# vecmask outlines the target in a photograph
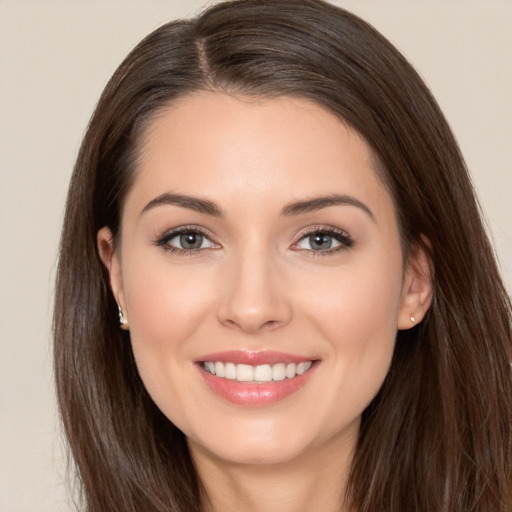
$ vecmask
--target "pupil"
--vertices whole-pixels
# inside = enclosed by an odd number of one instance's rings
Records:
[[[201,247],[202,243],[202,235],[195,233],[185,233],[180,236],[180,240],[181,246],[185,249],[197,249]]]
[[[326,234],[319,233],[310,235],[310,244],[313,249],[321,250],[325,250],[330,248],[332,244],[332,237]]]

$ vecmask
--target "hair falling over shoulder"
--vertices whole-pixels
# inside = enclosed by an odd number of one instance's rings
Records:
[[[374,153],[383,180],[394,198],[405,251],[422,245],[430,254],[434,287],[433,303],[424,321],[409,331],[399,331],[391,369],[378,395],[365,411],[346,496],[353,512],[508,512],[512,511],[512,341],[510,300],[502,283],[463,159],[442,112],[417,73],[385,38],[358,17],[320,0],[234,0],[213,6],[195,19],[168,23],[150,34],[130,53],[107,84],[85,134],[70,184],[61,241],[54,314],[54,346],[57,393],[64,429],[77,472],[85,511],[92,512],[187,512],[200,511],[205,499],[182,433],[159,411],[145,390],[136,369],[128,332],[118,329],[117,308],[96,248],[96,233],[105,225],[118,237],[122,203],[132,181],[141,136],[150,120],[174,99],[197,90],[225,90],[258,97],[289,95],[310,99],[330,110],[364,137]]]

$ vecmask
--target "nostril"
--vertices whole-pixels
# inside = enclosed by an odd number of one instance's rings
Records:
[[[253,273],[247,272],[233,280],[231,287],[227,287],[217,306],[217,319],[223,325],[232,329],[236,328],[242,332],[255,333],[263,330],[270,331],[288,323],[292,316],[292,308],[290,297],[277,286],[277,281],[271,278],[268,272],[260,271],[258,280]]]
[[[276,328],[283,324],[284,323],[276,320],[272,320],[265,322],[261,327],[261,329],[266,329],[270,330],[274,328]]]
[[[254,321],[250,321],[247,319],[242,319],[238,320],[230,319],[225,320],[220,322],[225,326],[230,328],[239,330],[248,333],[255,333],[263,331],[267,331],[279,328],[284,322],[277,320],[269,320],[261,322],[256,319],[251,319]]]

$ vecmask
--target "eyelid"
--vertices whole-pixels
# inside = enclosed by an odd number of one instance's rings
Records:
[[[200,235],[209,240],[215,247],[211,248],[220,248],[220,245],[216,239],[210,231],[200,226],[194,225],[186,225],[166,230],[163,234],[158,236],[154,242],[157,247],[161,247],[168,251],[182,254],[191,253],[199,253],[209,248],[187,249],[182,249],[167,244],[172,239],[184,233],[195,233]]]
[[[317,255],[328,255],[352,248],[354,245],[354,241],[347,231],[333,226],[317,225],[308,228],[300,234],[300,237],[292,244],[291,248],[298,251],[302,251]],[[298,247],[298,243],[315,233],[322,233],[332,237],[339,242],[339,245],[333,248],[322,250],[305,249]]]
[[[201,226],[195,225],[184,225],[167,230],[161,235],[157,237],[153,244],[165,250],[183,255],[197,255],[202,252],[209,249],[220,249],[221,245],[213,234],[207,229]],[[290,248],[296,251],[303,251],[315,255],[327,255],[336,253],[339,251],[350,249],[354,245],[354,241],[347,231],[333,226],[325,225],[315,225],[307,228],[301,232],[299,238],[295,237],[295,241]],[[214,247],[191,249],[178,248],[168,244],[169,241],[183,233],[196,233],[208,239]],[[309,249],[298,247],[298,243],[315,233],[323,233],[334,238],[339,244],[333,248],[322,250]]]

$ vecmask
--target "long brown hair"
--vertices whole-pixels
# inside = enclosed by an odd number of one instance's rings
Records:
[[[360,133],[372,147],[378,170],[394,198],[405,251],[419,243],[430,255],[433,271],[433,303],[424,321],[411,330],[398,332],[391,369],[379,393],[364,413],[347,492],[350,508],[359,512],[510,512],[512,508],[512,344],[510,300],[501,281],[462,156],[445,119],[426,86],[400,53],[368,24],[348,12],[318,0],[236,0],[215,5],[195,19],[168,23],[145,38],[125,59],[104,90],[83,141],[69,189],[57,277],[54,322],[55,367],[58,399],[65,431],[78,473],[86,508],[89,512],[188,512],[201,510],[201,488],[182,433],[159,411],[146,392],[135,365],[128,334],[118,328],[116,305],[97,251],[96,233],[108,225],[118,241],[121,207],[137,163],[138,144],[146,126],[160,110],[179,96],[206,89],[263,97],[291,95],[309,99],[325,107]]]

